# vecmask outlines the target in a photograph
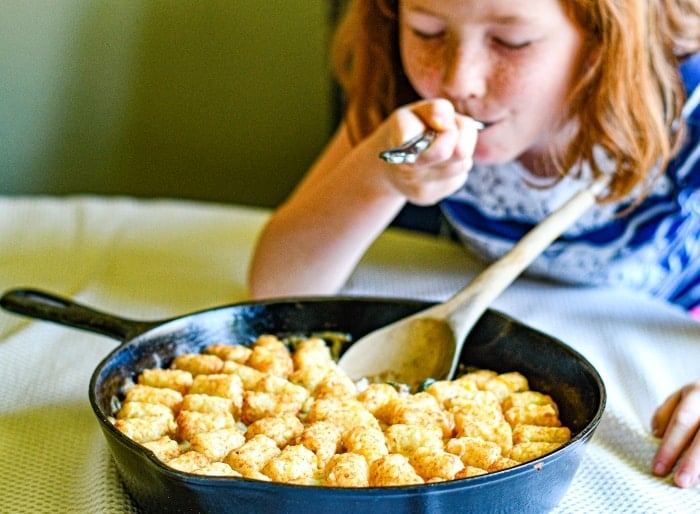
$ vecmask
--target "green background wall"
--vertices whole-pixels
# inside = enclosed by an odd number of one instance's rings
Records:
[[[322,148],[333,129],[332,85],[327,63],[331,1],[316,0],[0,0],[0,194],[125,194],[147,197],[179,197],[274,207],[288,194]]]

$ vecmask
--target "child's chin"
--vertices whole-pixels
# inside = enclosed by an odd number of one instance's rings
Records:
[[[488,149],[480,150],[478,147],[473,155],[473,161],[475,165],[481,165],[485,166],[503,164],[511,161],[517,157],[509,154],[507,155],[502,152],[490,151]]]

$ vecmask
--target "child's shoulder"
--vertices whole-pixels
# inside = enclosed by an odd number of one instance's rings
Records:
[[[685,143],[675,158],[669,165],[669,176],[675,177],[678,182],[693,191],[700,187],[700,154],[696,151],[700,144],[700,53],[696,53],[685,59],[681,65],[680,69],[688,97],[683,111],[683,115],[688,125],[688,129]]]
[[[696,90],[700,84],[700,52],[691,55],[684,60],[680,66],[680,70],[685,86],[686,90],[689,94]]]
[[[688,98],[684,111],[684,115],[689,122],[700,127],[700,53],[696,53],[685,59],[681,65],[680,70],[687,94]]]

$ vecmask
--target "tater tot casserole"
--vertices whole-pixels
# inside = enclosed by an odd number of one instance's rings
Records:
[[[144,369],[126,389],[112,421],[119,431],[149,450],[170,468],[199,475],[246,478],[293,484],[355,488],[433,483],[486,474],[536,459],[557,449],[571,439],[571,431],[561,423],[556,402],[548,395],[530,389],[527,378],[516,370],[503,373],[483,369],[467,370],[456,379],[428,382],[416,393],[397,383],[355,383],[339,368],[332,357],[327,340],[313,336],[296,339],[292,342],[270,335],[260,335],[252,345],[216,344],[207,346],[202,353],[187,353],[177,356],[168,369]]]

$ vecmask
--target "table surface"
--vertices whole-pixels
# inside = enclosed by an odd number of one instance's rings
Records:
[[[4,290],[16,287],[38,287],[114,314],[134,319],[155,320],[246,300],[245,277],[254,242],[270,212],[255,208],[170,200],[140,200],[118,197],[0,197],[0,286]],[[566,342],[587,357],[602,374],[608,392],[608,406],[570,488],[555,512],[700,512],[700,489],[679,490],[667,479],[653,477],[648,470],[658,442],[649,433],[649,420],[655,406],[678,387],[700,377],[700,325],[672,306],[630,292],[565,286],[521,278],[496,300],[493,307]],[[0,512],[139,512],[122,487],[87,397],[89,378],[99,363],[118,343],[103,336],[0,312],[0,478]],[[484,266],[453,243],[420,233],[389,229],[370,248],[343,292],[348,294],[443,300],[460,289]]]

